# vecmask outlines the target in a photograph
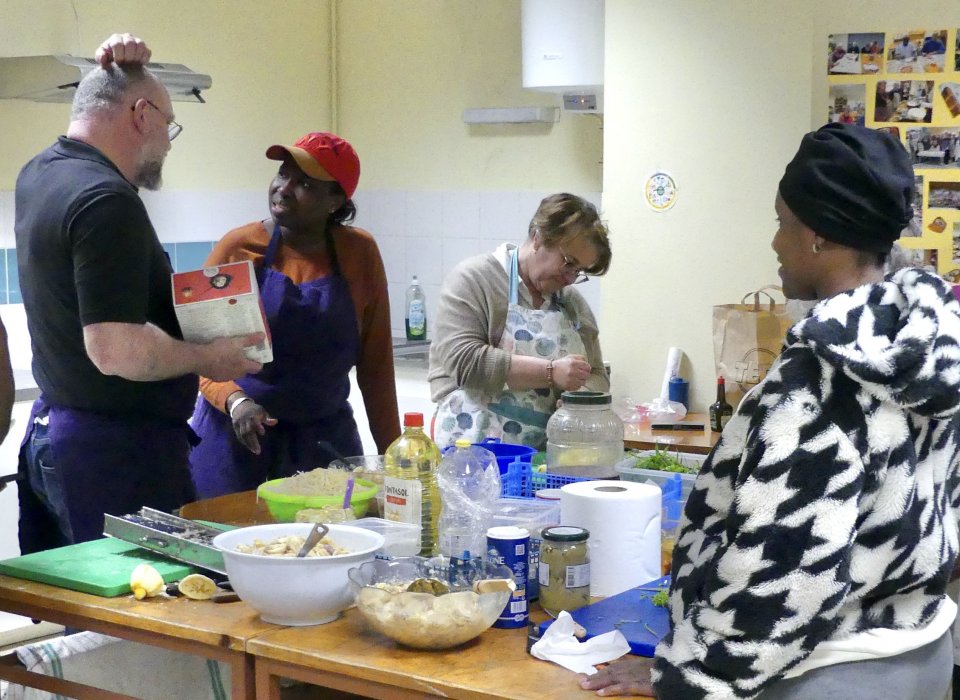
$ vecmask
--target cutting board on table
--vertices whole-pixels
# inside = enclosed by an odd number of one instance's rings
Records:
[[[0,574],[49,584],[82,592],[107,597],[114,597],[130,593],[130,574],[137,565],[145,563],[155,567],[166,582],[176,581],[198,570],[186,564],[158,555],[137,546],[115,538],[104,538],[0,561]]]
[[[571,613],[572,618],[586,630],[587,639],[618,629],[623,633],[633,654],[652,657],[656,646],[669,630],[669,608],[653,605],[652,596],[664,588],[669,588],[670,577],[666,576],[576,610]],[[540,625],[541,635],[553,621],[549,620]]]

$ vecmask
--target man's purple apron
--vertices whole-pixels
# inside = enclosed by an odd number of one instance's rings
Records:
[[[46,404],[41,396],[34,404],[20,454],[19,537],[22,554],[102,537],[104,514],[122,515],[137,512],[143,505],[169,512],[195,499],[187,461],[192,434],[186,424],[170,420],[108,415]],[[69,538],[61,530],[56,516],[29,486],[25,453],[27,444],[37,430],[45,432],[43,440],[49,447],[49,459],[56,473],[56,481],[70,531]],[[42,427],[34,422],[38,418],[49,421]]]
[[[349,370],[357,363],[360,341],[355,311],[346,280],[342,277],[330,231],[325,236],[332,272],[326,277],[299,285],[272,268],[281,240],[280,228],[276,226],[257,276],[273,344],[274,359],[260,373],[237,380],[244,392],[278,420],[278,425],[266,428],[266,435],[259,437],[261,455],[253,455],[234,435],[231,419],[200,395],[191,424],[202,440],[190,456],[192,476],[200,499],[256,488],[261,482],[328,464],[336,455],[331,453],[330,447],[345,456],[362,454],[361,441],[348,399],[350,391]]]

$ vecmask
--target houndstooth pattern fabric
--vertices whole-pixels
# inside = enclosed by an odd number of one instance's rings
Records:
[[[822,641],[873,628],[910,628],[923,625],[938,611],[958,549],[958,443],[960,432],[960,306],[943,280],[916,269],[904,269],[879,284],[863,286],[822,301],[788,333],[783,352],[763,382],[744,399],[703,468],[687,504],[673,562],[672,629],[658,647],[653,677],[658,698],[688,700],[754,697],[808,655]]]

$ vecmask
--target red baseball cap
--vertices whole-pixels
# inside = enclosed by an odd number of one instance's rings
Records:
[[[355,150],[346,140],[334,134],[326,132],[311,132],[297,140],[293,146],[273,145],[266,150],[266,157],[275,160],[282,160],[289,155],[306,174],[316,179],[337,182],[343,190],[348,200],[352,197],[358,185],[360,173],[360,162]]]

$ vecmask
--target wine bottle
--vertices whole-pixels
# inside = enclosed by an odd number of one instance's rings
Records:
[[[716,401],[709,408],[709,417],[711,429],[716,432],[721,432],[732,415],[733,411],[732,406],[726,401],[725,394],[725,379],[721,375],[717,380],[717,388]]]

